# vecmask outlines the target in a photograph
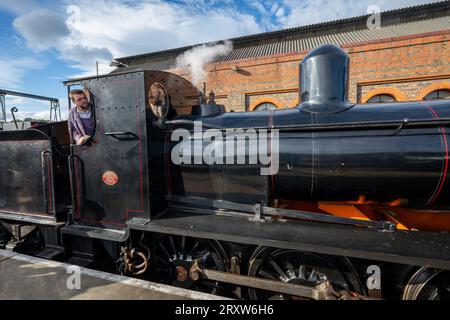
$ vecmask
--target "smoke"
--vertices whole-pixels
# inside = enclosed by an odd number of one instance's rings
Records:
[[[228,54],[233,49],[232,42],[227,40],[223,44],[209,45],[203,45],[195,47],[187,51],[180,55],[176,59],[176,68],[184,68],[189,69],[192,77],[192,81],[195,86],[201,87],[202,83],[207,80],[207,74],[204,68],[204,66],[219,57]]]

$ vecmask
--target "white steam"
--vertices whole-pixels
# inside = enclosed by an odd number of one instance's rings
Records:
[[[195,47],[187,51],[180,55],[176,59],[176,68],[185,68],[189,70],[191,74],[193,84],[198,87],[201,87],[202,83],[207,80],[207,73],[204,68],[204,66],[212,61],[217,58],[221,56],[227,55],[233,48],[231,41],[226,41],[222,44],[212,45],[203,45]]]

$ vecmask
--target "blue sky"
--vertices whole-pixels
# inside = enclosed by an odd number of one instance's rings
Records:
[[[197,0],[175,1],[149,0],[134,1],[118,0],[62,0],[58,1],[40,0],[0,0],[0,88],[21,91],[58,98],[63,106],[63,115],[67,114],[67,103],[66,90],[61,81],[74,77],[95,75],[95,62],[99,61],[100,73],[106,73],[112,70],[109,66],[110,59],[126,56],[262,32],[339,19],[366,14],[368,6],[377,5],[382,11],[434,1],[408,0],[280,0],[273,1],[257,0],[242,1],[234,0],[217,1],[213,0]],[[43,102],[33,102],[29,100],[9,97],[7,101],[8,110],[13,106],[19,107],[18,118],[30,117],[48,118],[48,104]]]

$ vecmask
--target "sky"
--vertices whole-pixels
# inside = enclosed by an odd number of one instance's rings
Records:
[[[67,117],[67,92],[61,81],[76,77],[95,75],[98,60],[100,75],[114,70],[109,65],[112,59],[133,55],[230,38],[245,35],[311,24],[367,14],[367,7],[375,5],[383,11],[419,4],[434,2],[423,0],[246,0],[188,0],[184,1],[136,0],[0,0],[0,88],[53,97],[60,100],[63,118]],[[45,102],[7,96],[8,118],[10,108],[16,106],[19,110],[16,117],[20,119],[27,117],[49,119],[49,103]]]

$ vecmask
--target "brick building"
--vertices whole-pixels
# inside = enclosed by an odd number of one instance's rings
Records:
[[[450,0],[435,3],[382,12],[381,16],[381,29],[367,28],[368,15],[335,21],[241,37],[232,39],[233,49],[230,53],[217,59],[206,66],[208,75],[206,90],[215,90],[217,102],[225,105],[227,110],[245,111],[295,107],[299,102],[299,63],[312,48],[329,42],[340,46],[350,55],[349,100],[356,103],[365,103],[385,101],[405,101],[440,98],[450,99]],[[141,68],[169,71],[181,75],[190,81],[190,74],[185,70],[171,68],[175,63],[176,57],[195,46],[189,46],[169,50],[116,59],[130,70]]]

